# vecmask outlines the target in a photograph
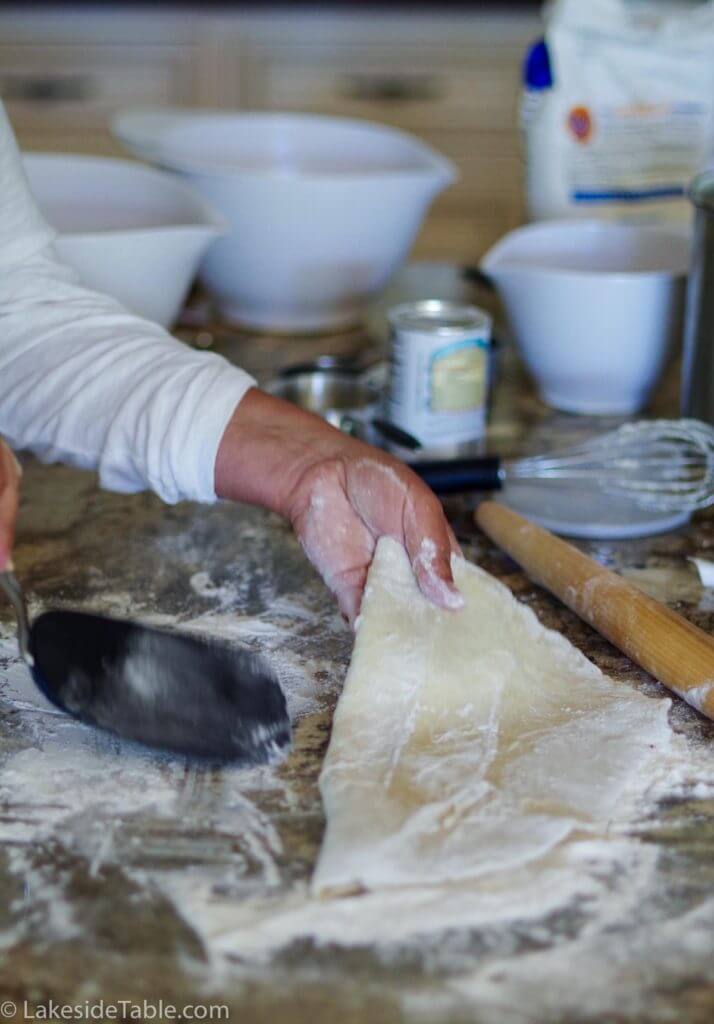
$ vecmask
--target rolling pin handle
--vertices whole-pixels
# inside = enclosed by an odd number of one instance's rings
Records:
[[[547,589],[633,661],[708,717],[714,719],[714,639],[679,615],[548,531],[531,523],[510,509],[492,501],[483,501],[475,512],[476,522],[492,541],[513,558],[534,581]]]

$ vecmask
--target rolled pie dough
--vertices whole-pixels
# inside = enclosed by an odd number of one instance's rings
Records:
[[[453,562],[455,578],[467,602],[459,613],[440,611],[420,595],[403,547],[388,539],[380,540],[368,581],[351,664],[335,716],[331,741],[319,782],[328,823],[312,886],[319,894],[339,894],[380,887],[441,884],[508,871],[537,860],[563,841],[584,831],[603,833],[648,786],[648,775],[667,748],[672,735],[666,719],[670,701],[650,699],[606,677],[561,635],[543,627],[529,608],[516,601],[508,589],[485,572],[457,557]]]

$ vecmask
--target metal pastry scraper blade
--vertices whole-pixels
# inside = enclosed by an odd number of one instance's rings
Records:
[[[237,760],[247,763],[267,763],[290,743],[290,727],[284,694],[267,665],[257,655],[192,637],[170,633],[129,622],[79,612],[53,611],[40,615],[31,625],[29,643],[34,680],[50,701],[80,721],[134,741],[182,754],[217,760]]]

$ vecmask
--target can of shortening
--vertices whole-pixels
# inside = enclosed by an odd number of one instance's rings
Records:
[[[492,318],[478,307],[439,300],[425,300],[396,306],[387,313],[391,329],[391,371],[387,413],[390,422],[413,436],[426,448],[453,448],[481,440],[485,434],[490,376]]]

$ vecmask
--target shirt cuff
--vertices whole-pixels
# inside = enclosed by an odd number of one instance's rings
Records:
[[[215,467],[219,446],[234,411],[248,390],[256,385],[256,381],[244,371],[227,363],[222,359],[217,359],[214,367],[207,367],[192,384],[176,412],[176,418],[170,432],[170,454],[165,464],[169,471],[168,478],[153,487],[165,501],[191,500],[204,503],[214,503],[217,499],[215,488]]]

